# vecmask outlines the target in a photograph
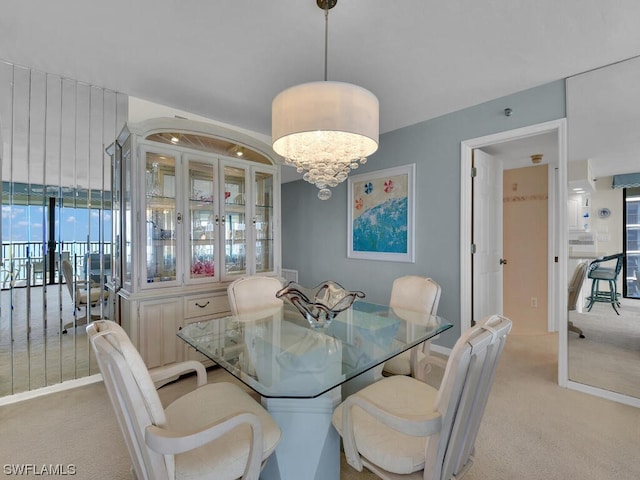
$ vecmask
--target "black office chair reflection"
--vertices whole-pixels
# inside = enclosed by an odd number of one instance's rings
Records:
[[[601,257],[595,260],[589,265],[588,278],[592,279],[591,294],[587,299],[589,302],[586,309],[590,312],[595,302],[610,303],[617,314],[620,314],[617,308],[621,306],[619,300],[620,294],[617,290],[617,279],[621,270],[624,256],[623,253],[620,253]],[[600,281],[607,281],[608,290],[601,290]]]

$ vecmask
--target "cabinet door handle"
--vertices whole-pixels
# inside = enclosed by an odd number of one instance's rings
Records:
[[[177,214],[177,223],[180,224],[182,223],[182,215],[179,211]]]
[[[204,308],[210,304],[210,301],[207,301],[204,305],[200,305],[202,304],[196,302],[196,306],[198,306],[200,308]]]
[[[219,217],[217,214],[215,217],[215,225],[218,225],[219,223]]]

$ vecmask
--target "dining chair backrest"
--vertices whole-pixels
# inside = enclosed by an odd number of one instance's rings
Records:
[[[389,305],[392,312],[399,317],[408,321],[407,328],[411,328],[409,323],[415,323],[412,317],[417,319],[418,323],[424,321],[425,315],[436,315],[441,295],[441,286],[431,278],[413,275],[409,275],[394,279]],[[431,368],[430,364],[433,359],[429,356],[430,342],[425,342],[400,355],[393,358],[374,370],[376,377],[383,371],[387,374],[411,375],[417,378],[423,378]],[[416,317],[415,313],[420,314]]]
[[[396,278],[393,283],[390,301],[390,307],[422,313],[432,314],[436,314],[441,296],[441,286],[431,278],[412,275]]]
[[[425,463],[425,472],[434,473],[424,478],[449,479],[460,475],[464,469],[468,468],[478,432],[495,374],[498,361],[503,350],[507,334],[511,331],[512,321],[496,314],[482,320],[462,335],[453,347],[436,400],[436,407],[442,417],[442,426],[439,435],[438,441],[429,441],[427,449]]]
[[[577,302],[579,295],[581,289],[583,284],[586,277],[587,269],[589,265],[589,261],[584,261],[579,263],[574,271],[572,278],[569,285],[568,294],[568,302],[567,300],[568,310],[571,311],[576,310]]]
[[[282,288],[282,283],[278,278],[258,275],[240,277],[233,282],[227,287],[228,298],[232,314],[237,315],[254,312],[262,309],[274,307],[280,307],[284,304],[281,299],[276,297],[276,293]]]
[[[138,480],[168,478],[168,472],[174,472],[174,455],[161,455],[149,448],[145,441],[145,432],[148,425],[166,426],[166,415],[148,370],[137,350],[122,327],[111,321],[96,321],[87,326],[87,333],[94,350],[101,373],[133,463],[133,467]]]
[[[63,276],[72,300],[75,301],[74,286],[74,281],[73,268],[71,264],[67,259],[63,259],[61,265]]]

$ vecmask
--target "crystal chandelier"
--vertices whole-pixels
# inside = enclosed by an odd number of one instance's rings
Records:
[[[299,174],[304,172],[303,179],[319,188],[318,196],[322,201],[331,197],[330,187],[334,187],[346,179],[350,171],[365,163],[367,158],[377,150],[379,130],[379,105],[376,96],[362,87],[346,83],[327,81],[328,10],[337,4],[337,0],[316,0],[317,5],[325,11],[325,48],[324,81],[307,83],[284,90],[274,98],[272,106],[272,139],[274,151],[283,157],[287,165],[295,166]]]

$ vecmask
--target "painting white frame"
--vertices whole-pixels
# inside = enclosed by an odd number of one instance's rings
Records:
[[[415,263],[415,174],[416,164],[411,164],[357,175],[349,176],[348,181],[347,209],[348,213],[347,258]],[[403,224],[403,228],[406,227],[406,238],[403,252],[392,252],[380,250],[375,248],[367,249],[354,248],[354,222],[364,213],[373,208],[380,207],[389,199],[402,199],[406,197],[406,220]],[[367,192],[364,188],[368,185]],[[357,211],[363,209],[361,213]],[[389,180],[393,181],[389,184]]]

